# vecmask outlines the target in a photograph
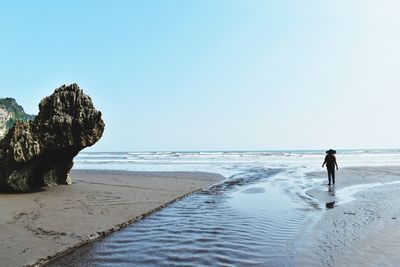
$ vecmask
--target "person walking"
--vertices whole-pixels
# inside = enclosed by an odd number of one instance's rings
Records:
[[[336,151],[331,149],[329,149],[326,153],[325,159],[322,166],[323,169],[326,164],[328,175],[328,181],[329,181],[328,185],[331,185],[331,181],[334,186],[335,184],[335,166],[337,171],[338,170],[338,166],[336,160],[336,156],[335,158]]]

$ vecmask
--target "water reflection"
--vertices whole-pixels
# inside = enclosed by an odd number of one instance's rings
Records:
[[[336,192],[335,190],[335,186],[329,186],[328,188],[328,192],[330,196],[335,196]]]
[[[334,184],[333,186],[329,185],[328,188],[328,193],[331,197],[335,197],[336,193]],[[331,202],[327,202],[325,206],[328,209],[332,209],[337,206],[337,201],[329,201]]]
[[[237,209],[238,211],[246,213],[261,214],[266,211],[273,212],[277,212],[279,213],[273,216],[279,216],[280,213],[286,210],[295,208],[296,204],[292,200],[287,194],[285,194],[281,188],[274,186],[269,183],[262,183],[257,185],[257,187],[249,187],[229,194],[230,198],[229,203],[231,207]]]
[[[325,205],[327,209],[334,209],[332,208],[336,207],[337,201],[335,201],[331,202],[326,203],[326,205]]]

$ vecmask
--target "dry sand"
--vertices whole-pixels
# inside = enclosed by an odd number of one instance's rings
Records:
[[[0,258],[0,267],[20,266],[44,263],[49,258],[92,240],[98,237],[128,224],[156,210],[181,197],[222,180],[222,176],[216,174],[195,172],[134,172],[112,171],[94,171],[80,170],[71,172],[73,184],[69,185],[45,188],[39,192],[24,194],[0,194]]]
[[[327,202],[327,208],[317,223],[309,228],[305,238],[300,242],[296,257],[296,266],[383,266],[400,266],[400,167],[353,167],[339,170],[336,187],[330,189],[326,184],[316,187],[306,193],[317,199],[324,209]],[[326,172],[309,174],[315,177],[326,177]]]

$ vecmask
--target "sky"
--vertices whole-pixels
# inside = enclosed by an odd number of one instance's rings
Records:
[[[102,111],[106,126],[103,138],[87,151],[173,151],[208,150],[243,150],[393,148],[400,148],[400,124],[398,119],[400,99],[400,2],[383,0],[309,0],[301,1],[213,0],[73,1],[16,1],[3,1],[0,7],[0,97],[15,97],[28,113],[37,114],[39,101],[63,84],[77,83],[91,97],[97,109]]]

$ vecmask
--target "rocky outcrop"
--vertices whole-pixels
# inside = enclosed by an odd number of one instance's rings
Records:
[[[68,86],[63,85],[50,96],[43,99],[39,105],[39,114],[31,121],[26,122],[18,120],[0,142],[0,190],[8,190],[26,192],[36,187],[47,185],[51,186],[59,184],[70,184],[71,181],[68,174],[73,165],[73,159],[83,148],[94,145],[102,136],[105,125],[101,117],[101,113],[95,109],[90,97],[83,93],[77,84],[72,84]]]

